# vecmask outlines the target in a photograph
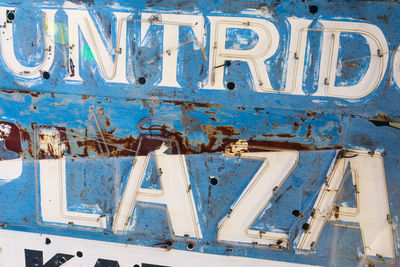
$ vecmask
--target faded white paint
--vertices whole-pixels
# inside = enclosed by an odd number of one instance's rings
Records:
[[[244,266],[261,267],[283,267],[312,266],[303,264],[296,264],[292,262],[276,261],[233,256],[206,254],[172,249],[168,250],[164,249],[106,242],[41,234],[4,230],[0,230],[0,266],[8,267],[11,266],[25,266],[24,249],[37,250],[43,251],[43,259],[45,263],[57,253],[62,253],[72,255],[76,255],[77,251],[81,251],[83,255],[81,258],[76,256],[71,259],[62,265],[64,267],[91,267],[96,265],[97,259],[105,259],[117,261],[120,267],[131,267],[138,263],[139,267],[143,263],[165,266],[186,267],[189,265],[192,267],[202,267],[206,266],[219,267],[240,267]],[[51,239],[51,245],[45,245],[45,238]]]
[[[208,78],[208,82],[204,89],[216,89],[221,90],[226,89],[224,85],[224,68],[219,66],[223,65],[226,60],[234,60],[246,62],[248,63],[253,80],[254,90],[258,92],[273,91],[264,61],[273,56],[278,48],[279,42],[279,34],[274,24],[264,19],[240,17],[227,17],[217,16],[219,17],[207,16],[210,23],[209,63]],[[246,50],[240,49],[225,49],[226,36],[226,32],[228,28],[248,29],[254,31],[258,36],[258,41],[254,47]]]
[[[320,66],[319,74],[318,89],[314,96],[323,96],[336,97],[350,99],[356,99],[361,98],[369,94],[378,87],[383,78],[388,64],[389,52],[386,39],[381,30],[376,26],[368,23],[337,21],[331,21],[321,20],[323,35]],[[367,71],[359,82],[355,85],[343,86],[335,86],[336,75],[340,36],[341,33],[352,33],[359,34],[364,37],[369,47],[370,53],[370,62]]]
[[[236,243],[247,243],[255,246],[276,245],[287,249],[289,245],[289,234],[281,232],[257,231],[250,228],[254,222],[286,180],[296,166],[299,158],[298,151],[287,151],[285,152],[267,152],[241,153],[240,158],[254,159],[263,161],[263,163],[248,185],[235,203],[231,208],[231,212],[223,219],[218,229],[217,239],[221,242]]]
[[[179,31],[180,27],[191,27],[195,37],[199,42],[203,43],[205,38],[204,17],[195,15],[170,14],[150,13],[141,13],[142,20],[141,29],[141,41],[143,42],[147,32],[151,24],[159,25],[163,25],[163,39],[162,76],[161,82],[157,86],[181,87],[177,80],[178,56],[178,48],[180,47],[179,38]]]
[[[353,152],[347,152],[344,157],[339,158],[334,166],[332,171],[328,176],[320,191],[314,206],[314,214],[309,218],[307,222],[310,226],[309,230],[302,233],[296,247],[299,252],[307,254],[313,252],[316,246],[326,222],[330,222],[335,225],[354,228],[360,230],[365,255],[372,260],[385,260],[387,262],[393,261],[395,256],[392,227],[391,220],[383,159],[377,152],[372,155],[365,151],[355,151]],[[340,210],[335,210],[335,202],[341,190],[346,177],[346,170],[348,165],[350,166],[357,203],[357,207],[338,206]],[[359,226],[355,226],[348,223],[355,223]]]
[[[399,89],[400,87],[400,45],[395,52],[393,58],[393,77],[394,81]]]
[[[20,158],[8,160],[0,160],[0,180],[4,180],[8,181],[16,179],[20,177],[21,176],[23,167],[22,166],[22,159],[20,156]]]
[[[141,187],[146,169],[151,155],[145,156],[137,156],[130,172],[119,207],[114,219],[113,230],[114,233],[126,233],[129,226],[135,205],[139,201],[149,203],[163,204],[166,205],[169,219],[173,233],[177,237],[188,237],[200,239],[202,235],[198,218],[196,206],[194,200],[184,155],[168,155],[163,153],[169,148],[164,143],[159,149],[154,151],[154,156],[159,174],[161,189],[145,189]]]
[[[30,67],[21,65],[15,56],[13,32],[13,23],[7,23],[7,10],[13,12],[14,8],[0,6],[0,24],[5,26],[0,31],[0,37],[1,55],[6,66],[16,76],[30,79],[39,78],[44,71],[49,71],[53,63],[55,50],[54,37],[54,17],[57,10],[55,9],[42,9],[42,17],[44,44],[44,53],[43,62],[37,66]]]
[[[290,43],[289,50],[287,56],[287,63],[286,67],[287,71],[286,76],[286,86],[282,93],[287,93],[297,95],[305,95],[302,89],[303,85],[303,76],[304,70],[308,28],[312,21],[312,20],[303,19],[294,17],[289,17],[288,21],[290,25]]]
[[[285,88],[272,88],[266,63],[277,51],[281,37],[275,25],[264,18],[243,17],[207,16],[209,28],[208,58],[204,49],[207,38],[205,19],[202,15],[143,12],[141,16],[141,44],[152,24],[163,26],[162,53],[147,61],[147,65],[162,58],[162,78],[157,86],[181,88],[178,79],[180,64],[178,57],[179,47],[195,43],[194,49],[201,48],[204,58],[208,63],[208,77],[204,89],[224,90],[224,64],[226,60],[247,62],[250,70],[254,90],[258,92],[281,93],[296,95],[305,95],[302,89],[305,64],[308,31],[322,31],[322,39],[318,84],[317,92],[311,95],[317,97],[334,97],[348,99],[357,99],[367,96],[379,86],[385,74],[389,57],[387,40],[379,27],[365,22],[320,20],[321,28],[309,28],[311,20],[293,17],[287,18],[290,28],[289,44],[286,54],[286,64],[282,71],[286,78]],[[114,12],[115,20],[115,44],[111,46],[111,40],[106,40],[99,23],[95,23],[89,11],[78,6],[62,9],[68,15],[68,56],[66,81],[82,81],[80,74],[81,63],[80,32],[87,43],[104,80],[111,83],[128,83],[126,66],[127,56],[127,21],[133,12]],[[22,66],[14,54],[13,23],[7,23],[7,12],[16,9],[12,7],[0,7],[0,23],[5,25],[0,32],[1,49],[3,60],[8,69],[16,76],[28,79],[38,78],[42,73],[51,69],[54,59],[55,46],[54,39],[54,17],[57,9],[42,9],[42,28],[44,39],[44,58],[42,63],[34,67]],[[360,34],[369,46],[370,63],[365,73],[356,85],[335,86],[338,55],[340,48],[340,33]],[[252,31],[259,36],[255,46],[249,49],[226,49],[226,32],[228,28],[246,29]],[[179,35],[181,27],[190,27],[195,37],[190,40],[181,40]],[[400,59],[396,52],[394,60],[394,81],[399,85],[398,71]],[[17,81],[22,85],[27,82]]]
[[[57,159],[43,159],[39,161],[40,175],[39,183],[40,189],[40,212],[42,220],[49,223],[55,223],[72,226],[74,225],[101,228],[106,228],[106,217],[100,214],[76,212],[69,211],[67,207],[66,162],[63,154],[65,147],[61,142],[58,130],[50,128],[40,129],[40,135],[44,137],[40,141],[40,146],[43,150],[45,155],[48,150],[54,148],[58,148],[50,153],[60,157]]]
[[[71,64],[74,64],[74,76],[69,75],[64,79],[74,81],[82,81],[80,74],[80,54],[79,29],[85,39],[86,40],[96,62],[100,68],[100,72],[102,76],[107,82],[120,83],[128,83],[126,75],[126,53],[127,31],[127,20],[131,13],[115,12],[113,13],[116,19],[115,29],[117,29],[116,33],[116,43],[115,48],[111,51],[105,45],[102,37],[98,31],[95,24],[88,11],[86,10],[64,9],[68,17],[69,51],[69,67],[71,70]],[[114,54],[114,62],[112,57]]]

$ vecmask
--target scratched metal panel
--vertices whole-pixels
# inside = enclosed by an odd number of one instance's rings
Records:
[[[400,43],[399,21],[400,5],[394,1],[225,1],[221,0],[207,1],[0,1],[0,229],[0,266],[77,266],[153,266],[183,266],[187,264],[186,256],[196,264],[191,252],[207,255],[211,267],[240,264],[258,265],[291,263],[328,266],[382,266],[399,264],[400,245],[399,232],[400,203],[398,174],[400,154],[399,93],[400,83],[398,47]],[[233,240],[237,231],[230,231],[232,240],[223,239],[220,231],[238,208],[243,193],[252,181],[265,181],[265,192],[249,191],[254,196],[265,193],[265,202],[253,202],[259,210],[249,227],[260,235],[248,240]],[[382,159],[384,167],[375,180],[385,191],[359,191],[365,183],[350,168],[365,153],[365,168]],[[179,200],[189,204],[196,234],[183,234],[192,222],[179,220],[173,209],[174,193]],[[268,182],[274,176],[257,178],[258,171],[268,162],[289,170],[270,188]],[[302,236],[316,231],[313,217],[327,221],[318,237],[305,252],[301,250]],[[324,186],[328,192],[337,191],[326,215],[314,215]],[[155,248],[154,257],[126,262],[121,244],[132,249],[131,254],[139,253],[141,248]],[[135,205],[118,228],[119,213],[125,199],[137,191],[142,191]],[[343,160],[348,160],[339,189],[330,190],[333,169]],[[180,176],[187,186],[183,191],[177,187],[165,199],[155,195],[168,189],[168,180]],[[142,171],[138,190],[128,191],[129,183],[138,177],[131,175],[144,157],[149,161]],[[382,227],[389,235],[388,240],[368,243],[369,230]],[[355,216],[345,227],[338,226],[344,209],[361,208]],[[294,164],[283,166],[284,156],[275,161],[268,155],[299,152]],[[362,195],[367,193],[377,203],[369,213]],[[375,222],[377,207],[389,210],[382,221]],[[160,250],[180,257],[174,260],[158,255]],[[262,244],[269,241],[266,232],[279,236],[274,243]],[[165,170],[173,164],[183,168],[169,173]],[[64,248],[54,235],[78,240],[66,239]],[[88,241],[87,250],[71,248]],[[101,247],[99,242],[110,242],[108,249]],[[378,166],[367,170],[374,176]],[[239,51],[239,55],[229,55],[228,51]],[[264,50],[261,56],[253,48]],[[26,234],[26,239],[12,231]],[[31,238],[28,233],[41,234]],[[223,263],[226,257],[234,260]]]

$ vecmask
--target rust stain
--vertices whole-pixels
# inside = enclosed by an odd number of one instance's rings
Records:
[[[225,151],[225,148],[238,141],[239,139],[224,138],[221,140],[214,136],[209,136],[208,143],[202,143],[190,144],[187,138],[182,136],[182,134],[178,132],[168,132],[168,135],[159,135],[174,139],[179,143],[179,148],[174,147],[171,151],[171,154],[177,154],[179,150],[183,154],[219,153]],[[316,147],[295,142],[283,141],[257,140],[249,140],[249,152],[265,151],[278,149],[291,150],[316,150],[341,149],[341,146],[323,147]],[[138,146],[138,139],[131,136],[120,138],[112,138],[108,135],[106,138],[110,152],[110,157],[128,156],[135,156]],[[90,151],[95,152],[98,157],[104,157],[101,140],[79,140],[75,142],[79,148],[83,149],[83,153],[76,153],[70,156],[75,157],[88,157]],[[145,155],[158,148],[162,143],[154,141],[141,146],[139,153],[139,155]],[[28,143],[28,148],[32,157],[32,142],[28,139],[26,133],[24,138]]]
[[[201,103],[197,102],[193,102],[175,101],[163,100],[162,103],[167,103],[176,105],[181,106],[188,106],[206,108],[220,108],[223,106],[218,104]]]
[[[308,125],[307,130],[308,128],[306,136],[308,138],[310,138],[310,137],[312,134],[312,126],[310,125]]]
[[[333,210],[335,219],[338,219],[339,218],[339,214],[340,208],[339,206],[335,206]]]
[[[358,63],[352,62],[354,63],[345,63],[341,65],[343,66],[356,67],[361,65]]]
[[[294,138],[298,136],[286,133],[281,133],[283,134],[262,134],[262,136],[267,137],[274,137],[289,138]]]
[[[147,137],[140,138],[139,136],[138,140],[142,139],[139,145],[139,141],[135,142],[133,149],[136,151],[137,151],[137,155],[147,155],[151,152],[157,149],[162,145],[163,141],[164,140],[153,138],[145,138]]]
[[[10,94],[18,93],[19,94],[31,95],[33,97],[38,97],[43,94],[46,94],[43,92],[35,92],[31,91],[15,90],[0,90],[2,92],[4,92]]]
[[[39,127],[41,128],[56,129],[59,133],[61,145],[64,149],[60,149],[59,145],[53,146],[52,142],[51,137],[46,136],[42,133],[39,134],[39,140],[43,142],[43,143],[47,143],[47,145],[45,144],[46,149],[43,148],[41,143],[39,149],[39,159],[54,158],[59,158],[65,155],[65,151],[67,151],[67,153],[71,153],[70,145],[69,144],[66,133],[66,128],[64,127],[44,126]]]
[[[76,141],[77,146],[83,150],[82,154],[73,154],[72,157],[85,157],[89,156],[89,152],[96,152],[100,156],[104,156],[104,152],[106,151],[106,145],[110,153],[109,156],[111,157],[126,156],[132,156],[136,154],[132,151],[136,149],[135,148],[136,143],[136,139],[130,135],[126,137],[122,138],[115,138],[114,135],[116,128],[111,130],[105,131],[103,133],[106,143],[103,142],[100,136],[97,136],[97,138],[93,139],[80,140]],[[85,129],[84,137],[88,137],[87,129]],[[77,138],[82,139],[79,135]]]
[[[234,127],[232,125],[222,126],[216,126],[206,125],[202,125],[201,127],[206,135],[210,136],[219,135],[229,136],[240,135],[240,131],[239,131]]]
[[[34,92],[30,92],[30,95],[34,97],[39,97],[40,93]]]
[[[107,142],[109,142],[112,144],[116,144],[123,147],[121,148],[114,146],[109,146],[110,152],[110,156],[114,157],[117,156],[131,156],[135,154],[137,143],[137,139],[133,137],[130,134],[130,136],[123,138],[117,138],[119,139],[112,138],[110,141],[110,137],[106,137]]]
[[[106,117],[105,127],[106,125],[106,127],[110,127],[111,125],[109,117]]]
[[[307,145],[295,142],[283,141],[278,141],[258,140],[251,140],[247,141],[250,147],[256,147],[263,148],[266,150],[269,148],[277,149],[294,150],[318,150],[337,149],[341,149],[342,147],[341,146],[323,147],[319,147],[319,148],[309,145]],[[235,142],[237,141],[236,139]]]
[[[306,113],[308,117],[319,118],[321,118],[321,115],[316,112],[312,111],[307,111],[307,113]]]
[[[103,116],[104,116],[104,111],[105,113],[104,108],[105,107],[101,107],[97,110],[96,115]]]
[[[11,126],[9,136],[5,138],[5,145],[7,149],[15,152],[20,153],[22,150],[21,151],[20,135],[18,128],[16,125],[10,122],[6,121],[0,121],[0,124],[3,124]]]
[[[295,132],[299,129],[300,125],[298,122],[295,121],[291,124],[293,124],[293,131],[295,131]]]
[[[217,138],[214,136],[209,136],[208,139],[209,139],[209,143],[207,144],[200,144],[200,152],[203,153],[212,153],[212,151],[223,151],[220,149],[224,149],[220,146],[216,148],[213,148],[217,142]],[[192,153],[187,153],[190,154]],[[192,152],[191,150],[190,152]]]
[[[145,155],[161,146],[162,141],[156,139],[144,142],[142,141],[139,151],[138,150],[140,135],[136,138],[131,135],[123,137],[116,137],[115,134],[116,129],[106,130],[103,132],[106,144],[104,144],[100,136],[93,139],[86,139],[88,136],[88,129],[76,130],[72,129],[68,129],[68,140],[67,138],[66,129],[62,127],[56,127],[60,132],[60,137],[65,146],[66,151],[73,157],[87,157],[91,156],[106,157],[133,156],[137,153],[140,155]],[[208,141],[197,143],[190,142],[189,138],[185,136],[187,134],[169,128],[164,125],[150,128],[141,128],[141,131],[158,134],[152,135],[176,141],[177,147],[174,145],[169,153],[174,154],[180,153],[185,154],[216,153],[224,152],[230,145],[237,142],[240,138],[231,138],[240,135],[240,131],[231,125],[223,126],[217,126],[203,125],[202,128],[208,139]],[[315,147],[311,145],[288,141],[278,141],[268,140],[268,137],[273,136],[283,138],[293,138],[297,136],[285,133],[273,135],[263,135],[266,140],[247,140],[249,147],[249,152],[265,151],[281,149],[286,150],[316,150],[341,149],[341,146],[319,147]],[[26,129],[20,129],[21,137],[23,141],[27,143],[29,153],[34,158],[32,136],[34,135]],[[71,154],[70,143],[76,143],[77,147],[80,149],[78,153]],[[307,138],[311,135],[312,126],[309,124],[308,129]],[[109,149],[110,153],[106,155],[104,154],[106,145]],[[55,151],[53,148],[48,150]],[[51,157],[56,156],[50,154]]]
[[[22,128],[19,124],[18,126],[20,132],[21,140],[21,141],[27,143],[28,149],[27,153],[33,158],[34,158],[33,147],[33,142],[31,140],[31,133],[26,128]],[[24,158],[27,158],[25,155]]]

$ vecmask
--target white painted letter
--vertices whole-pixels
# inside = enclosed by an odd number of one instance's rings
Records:
[[[194,42],[202,44],[205,36],[204,27],[204,18],[201,16],[192,15],[170,14],[142,13],[141,36],[141,42],[143,42],[146,34],[150,26],[150,24],[163,25],[163,46],[162,79],[158,86],[181,87],[177,81],[177,69],[178,49],[181,45],[179,43],[179,28],[182,26],[192,27],[196,41],[187,40],[187,44]]]
[[[145,189],[141,187],[145,171],[148,166],[150,155],[146,156],[137,156],[129,175],[120,205],[116,214],[113,226],[113,233],[125,233],[129,226],[134,208],[138,201],[161,204],[165,204],[167,208],[172,230],[175,236],[184,237],[188,237],[200,239],[202,235],[198,219],[197,213],[187,169],[185,159],[183,155],[168,155],[163,153],[168,148],[164,143],[159,149],[154,151],[154,155],[159,173],[159,177],[161,186],[161,190],[153,189]]]
[[[131,13],[113,12],[116,19],[115,27],[116,31],[116,43],[115,50],[109,51],[113,48],[106,48],[102,38],[97,30],[95,25],[88,11],[84,10],[80,10],[64,9],[68,17],[69,45],[69,75],[64,79],[78,81],[83,81],[79,74],[80,64],[79,28],[81,31],[83,36],[86,40],[96,62],[100,68],[102,77],[104,78],[106,82],[121,83],[128,83],[126,76],[126,54],[127,20]],[[112,57],[113,53],[114,55],[114,63]]]
[[[41,214],[43,221],[51,223],[59,223],[69,225],[75,225],[91,227],[106,228],[106,218],[100,214],[91,213],[74,212],[68,211],[67,207],[66,184],[66,163],[64,155],[65,145],[61,143],[59,130],[52,128],[44,128],[39,131],[40,141],[40,150],[45,154],[60,157],[56,159],[41,159],[39,164],[40,170],[40,194]]]
[[[314,96],[324,96],[354,99],[361,98],[369,94],[378,87],[382,80],[387,67],[389,54],[387,42],[385,37],[380,29],[374,25],[366,23],[338,21],[327,21],[321,20],[320,22],[323,26],[323,36],[319,76],[318,89]],[[370,54],[370,61],[368,69],[362,78],[357,84],[349,86],[335,86],[337,63],[339,49],[340,33],[354,33],[359,34],[364,37],[369,46]]]
[[[365,255],[372,260],[384,260],[387,262],[393,261],[395,256],[392,229],[383,159],[379,153],[369,154],[365,151],[354,151],[345,153],[344,157],[340,157],[332,163],[333,168],[322,187],[313,208],[312,214],[307,222],[310,228],[301,234],[296,249],[301,253],[306,254],[310,253],[314,250],[326,222],[329,221],[333,224],[339,226],[355,228],[360,230]],[[357,207],[336,206],[335,202],[344,183],[345,179],[351,174],[352,175]],[[350,170],[346,173],[347,165],[350,165]],[[359,226],[354,226],[355,222]],[[352,225],[345,223],[354,223]]]
[[[292,94],[297,95],[305,95],[302,89],[303,85],[303,76],[305,60],[305,56],[307,40],[308,26],[311,24],[312,20],[303,19],[294,17],[289,17],[288,21],[290,25],[290,29],[291,33],[290,38],[290,45],[288,53],[287,67],[286,86],[284,90],[279,92]]]
[[[25,78],[36,78],[40,77],[43,71],[48,71],[52,65],[54,60],[54,52],[55,48],[54,43],[54,16],[57,10],[49,9],[43,9],[42,21],[42,25],[44,42],[44,53],[43,62],[39,65],[32,67],[22,66],[17,59],[14,52],[13,23],[15,22],[7,22],[7,11],[14,11],[14,8],[6,7],[0,7],[0,24],[6,26],[1,29],[1,52],[5,65],[9,68],[11,72],[17,76]],[[21,22],[24,20],[21,17]]]
[[[279,244],[280,247],[287,248],[289,244],[289,234],[280,232],[272,232],[253,230],[250,228],[254,222],[289,176],[297,164],[299,155],[297,151],[289,151],[285,152],[265,152],[241,153],[239,157],[260,160],[264,161],[262,165],[231,209],[230,213],[222,220],[218,230],[218,241],[232,243],[247,243],[259,246],[271,246]]]
[[[208,83],[204,89],[225,89],[223,82],[224,74],[224,68],[219,66],[223,66],[226,60],[237,60],[247,62],[253,78],[254,90],[260,92],[276,92],[272,88],[264,61],[274,55],[279,45],[279,34],[274,24],[264,19],[240,17],[215,17],[209,16],[210,26],[210,42],[209,65],[209,70]],[[247,50],[237,49],[226,49],[226,30],[229,28],[248,29],[254,31],[258,36],[258,43],[252,48]]]
[[[398,88],[400,88],[400,46],[399,46],[396,51],[394,55],[393,64],[393,78]]]

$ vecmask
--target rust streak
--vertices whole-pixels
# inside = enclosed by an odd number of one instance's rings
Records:
[[[308,128],[306,136],[308,138],[310,138],[310,137],[312,134],[312,126],[310,125],[308,125],[307,130]]]
[[[281,133],[283,134],[262,134],[262,136],[269,137],[274,137],[289,138],[294,138],[298,136],[286,133]]]
[[[197,143],[193,142],[187,137],[185,133],[171,129],[164,125],[155,128],[147,129],[143,128],[142,131],[147,132],[151,130],[154,136],[175,140],[179,147],[173,147],[169,153],[175,154],[179,151],[183,154],[218,153],[224,152],[230,145],[237,142],[240,138],[232,138],[233,135],[239,137],[240,131],[231,125],[223,126],[217,126],[203,125],[202,128],[209,140]],[[59,127],[61,141],[65,144],[66,150],[71,157],[87,157],[92,156],[105,157],[101,146],[105,145],[99,137],[88,138],[88,129],[77,130],[75,129],[68,129],[68,135],[65,128]],[[249,148],[249,152],[276,150],[316,150],[341,149],[341,146],[320,147],[316,147],[309,144],[287,141],[268,140],[271,136],[283,138],[292,138],[297,136],[286,133],[272,135],[263,135],[265,140],[258,140],[252,139],[247,141]],[[110,157],[131,156],[136,155],[140,135],[136,138],[131,135],[123,137],[115,137],[116,129],[104,131],[104,137],[110,151]],[[33,155],[33,147],[32,136],[34,135],[25,129],[20,130],[22,140],[27,143],[29,154]],[[156,141],[148,143],[142,143],[139,154],[145,154],[155,149],[160,146],[160,142]],[[75,143],[79,150],[71,154],[70,144]],[[311,136],[311,125],[309,125],[307,137]]]

